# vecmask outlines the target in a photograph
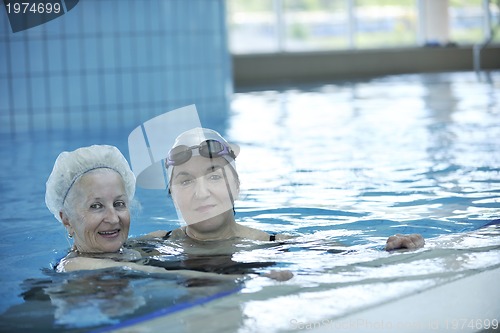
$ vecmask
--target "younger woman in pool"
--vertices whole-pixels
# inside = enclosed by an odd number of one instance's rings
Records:
[[[169,190],[176,208],[187,225],[171,231],[157,231],[150,233],[148,237],[157,237],[167,239],[190,239],[198,241],[217,241],[235,238],[241,238],[262,241],[286,240],[290,236],[279,234],[275,235],[239,224],[235,221],[234,212],[234,202],[239,194],[239,179],[235,164],[235,160],[239,152],[239,146],[228,143],[218,132],[205,128],[195,128],[178,135],[166,159],[166,166],[169,184]],[[423,236],[415,235],[398,235],[388,238],[386,249],[391,250],[401,248],[407,248],[411,249],[423,246]]]
[[[260,230],[244,226],[236,222],[234,214],[234,202],[239,194],[239,179],[235,164],[235,159],[239,152],[239,146],[228,143],[218,132],[205,128],[195,128],[185,132],[178,136],[166,159],[166,166],[169,182],[169,190],[176,208],[187,225],[172,231],[158,231],[150,233],[149,236],[173,239],[191,239],[199,241],[217,241],[235,238],[240,238],[263,241],[277,240],[289,238],[285,235],[272,235]]]
[[[116,147],[104,145],[95,145],[88,147],[83,147],[71,152],[63,152],[58,157],[46,184],[46,204],[49,209],[66,229],[68,236],[74,240],[73,246],[67,256],[57,264],[56,270],[60,272],[79,270],[90,270],[113,267],[126,267],[138,270],[155,273],[168,273],[164,268],[144,265],[132,262],[140,259],[141,255],[137,251],[123,248],[123,244],[127,240],[130,226],[130,215],[129,206],[135,191],[135,178],[125,158]],[[182,270],[176,270],[175,273],[190,277],[209,277],[224,278],[217,274],[213,274]]]

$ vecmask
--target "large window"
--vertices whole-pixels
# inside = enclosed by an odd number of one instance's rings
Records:
[[[348,8],[345,1],[338,1],[282,0],[282,23],[284,27],[283,45],[285,50],[297,51],[321,49],[336,49],[349,47],[351,42],[349,39],[349,30],[351,26],[349,21]]]
[[[450,40],[463,44],[470,44],[482,41],[486,32],[485,29],[483,0],[449,0],[450,34]],[[495,15],[490,19],[498,21],[498,9],[494,6],[490,5],[490,9]]]
[[[423,8],[430,5],[428,0],[251,0],[227,0],[230,44],[232,53],[281,52],[375,48],[382,48],[402,46],[421,45],[426,42],[422,25],[428,23],[429,18]],[[448,25],[445,33],[449,42],[462,45],[481,43],[487,35],[485,8],[485,0],[432,0],[446,3],[444,14],[448,16]],[[491,22],[499,24],[499,1],[490,1]],[[500,41],[500,28],[494,41]]]
[[[417,44],[417,19],[418,15],[414,0],[388,0],[384,1],[362,0],[357,0],[355,3],[355,23],[356,29],[354,33],[355,37],[355,46],[359,48],[376,47],[402,46],[413,45]]]
[[[227,0],[228,16],[228,27],[231,50],[236,53],[267,52],[277,51],[281,48],[279,39],[281,34],[277,32],[279,11],[274,8],[277,1],[269,0]]]

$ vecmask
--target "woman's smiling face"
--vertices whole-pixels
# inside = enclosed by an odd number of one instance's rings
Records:
[[[205,231],[212,231],[217,228],[227,220],[227,214],[233,215],[233,205],[238,193],[238,186],[235,176],[228,163],[223,157],[213,158],[214,159],[198,156],[194,156],[188,161],[178,166],[174,166],[171,183],[171,191],[174,202],[181,213],[186,223],[195,228]]]
[[[121,175],[114,170],[106,169],[96,169],[85,174],[76,182],[70,192],[67,202],[69,209],[67,214],[63,214],[63,221],[69,234],[73,235],[75,248],[80,252],[95,253],[117,252],[127,239],[130,226],[129,200],[126,193]]]

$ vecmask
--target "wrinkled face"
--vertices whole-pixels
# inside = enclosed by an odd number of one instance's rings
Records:
[[[229,164],[224,158],[220,157],[212,159],[199,156],[193,156],[188,162],[174,167],[172,175],[171,186],[172,197],[176,206],[180,211],[187,224],[200,231],[211,231],[215,230],[233,216],[233,200],[237,199],[238,191],[238,185],[234,174]]]
[[[62,212],[62,219],[69,233],[73,235],[75,248],[81,252],[95,253],[112,252],[118,251],[127,239],[130,225],[130,219],[129,204],[122,178],[117,172],[107,169],[96,169],[85,174],[74,184],[67,199],[67,213]]]

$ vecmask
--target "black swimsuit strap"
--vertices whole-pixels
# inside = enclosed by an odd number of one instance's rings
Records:
[[[165,240],[166,240],[171,236],[172,232],[173,231],[169,231],[161,238]],[[269,241],[276,241],[276,234],[272,234],[271,236],[270,234]]]

